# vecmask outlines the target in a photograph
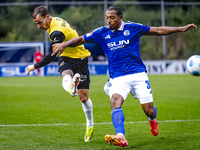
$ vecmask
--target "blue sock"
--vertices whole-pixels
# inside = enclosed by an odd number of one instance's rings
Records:
[[[124,120],[125,120],[123,112],[121,107],[117,107],[119,108],[116,108],[111,111],[112,116],[112,120],[114,128],[115,128],[116,134],[121,133],[125,135],[124,126]]]
[[[151,122],[152,121],[157,117],[157,109],[154,105],[155,114],[153,118],[150,118]]]

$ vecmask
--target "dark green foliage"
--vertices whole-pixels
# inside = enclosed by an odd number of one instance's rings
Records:
[[[45,37],[44,32],[37,28],[37,27],[33,22],[31,16],[33,9],[37,6],[11,6],[7,7],[3,6],[0,6],[0,42],[37,41],[44,41]],[[49,5],[50,14],[53,16],[60,17],[66,19],[77,31],[80,36],[84,34],[92,31],[92,30],[105,25],[104,18],[105,14],[103,5],[76,5],[72,6],[66,5]],[[186,59],[191,55],[200,53],[200,38],[199,29],[196,31],[191,29],[185,33],[179,33],[171,35],[166,36],[167,59]],[[123,20],[141,23],[150,26],[161,26],[161,9],[159,5],[118,5],[122,8],[123,14]],[[194,23],[198,26],[200,25],[200,21],[199,17],[200,11],[199,6],[189,6],[185,7],[181,6],[173,6],[165,6],[165,26],[183,26],[189,23]],[[140,47],[141,57],[145,60],[154,60],[163,59],[162,36],[150,36],[141,38]],[[18,0],[19,2],[23,0]]]
[[[54,16],[60,17],[68,21],[77,31],[79,35],[82,35],[88,32],[90,32],[94,29],[99,27],[104,26],[104,17],[103,6],[99,5],[101,6],[95,6],[91,7],[87,6],[81,7],[83,6],[71,7],[70,7],[66,9],[60,14],[54,14],[53,12],[53,16]]]

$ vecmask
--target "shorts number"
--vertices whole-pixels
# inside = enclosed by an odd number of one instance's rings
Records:
[[[145,84],[147,84],[147,89],[151,89],[151,86],[149,81],[147,80],[146,79]]]

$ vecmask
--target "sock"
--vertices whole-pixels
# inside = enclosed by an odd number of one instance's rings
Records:
[[[155,114],[153,118],[150,118],[149,116],[149,120],[152,121],[157,117],[157,109],[154,105]]]
[[[121,107],[120,107],[113,109],[111,112],[112,116],[112,120],[114,128],[115,128],[116,134],[121,133],[124,135],[125,135],[124,124],[124,122],[125,118]]]
[[[68,92],[69,92],[69,86],[72,81],[72,77],[69,75],[65,75],[62,80],[62,85],[64,89]]]
[[[82,107],[86,117],[87,123],[87,127],[92,127],[94,123],[93,122],[93,105],[91,99],[90,101],[90,97],[87,102],[84,103],[80,102],[82,103]]]

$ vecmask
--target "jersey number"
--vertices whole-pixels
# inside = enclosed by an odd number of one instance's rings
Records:
[[[66,27],[66,21],[64,20],[62,20],[61,26]]]
[[[62,20],[61,26],[66,27],[66,21],[64,20]],[[73,30],[75,30],[70,24],[69,25]],[[68,21],[68,23],[69,23],[69,22]]]

